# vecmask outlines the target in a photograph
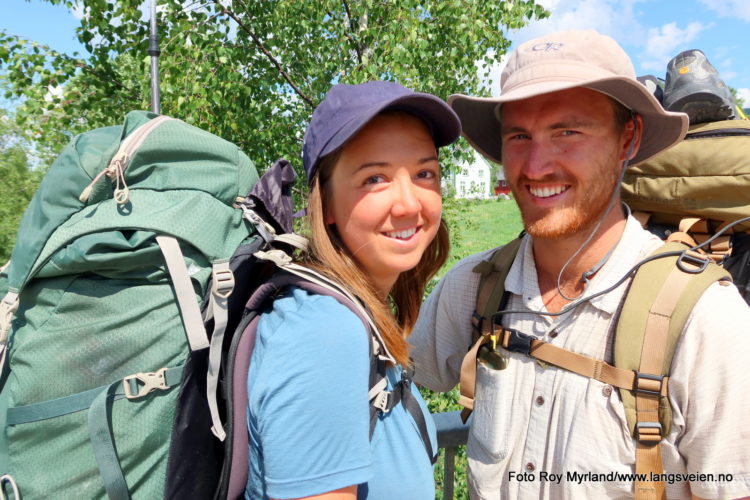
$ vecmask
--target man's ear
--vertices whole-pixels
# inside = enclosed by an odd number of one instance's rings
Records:
[[[641,140],[643,133],[643,123],[641,115],[634,112],[631,113],[631,118],[625,125],[623,129],[620,159],[624,161],[631,146],[631,142],[635,141],[632,145],[632,151],[628,160],[632,160],[636,155],[639,149]]]

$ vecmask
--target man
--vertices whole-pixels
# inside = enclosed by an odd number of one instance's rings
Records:
[[[510,57],[501,79],[501,96],[490,100],[453,95],[449,101],[462,120],[464,137],[481,153],[504,166],[506,177],[521,211],[526,232],[504,284],[509,296],[504,310],[521,311],[502,315],[502,325],[564,349],[613,364],[613,335],[629,280],[590,301],[586,299],[615,285],[631,268],[663,244],[640,226],[619,201],[620,174],[627,164],[640,162],[680,141],[687,128],[686,116],[664,111],[652,95],[637,80],[629,58],[613,40],[590,30],[555,33],[523,44]],[[476,394],[468,444],[468,479],[471,498],[632,498],[637,487],[626,475],[635,472],[636,448],[618,390],[612,385],[505,350],[506,364],[478,363],[476,370]],[[665,474],[697,474],[693,477],[673,475],[666,485],[667,498],[736,498],[750,494],[750,379],[744,370],[750,353],[750,311],[734,287],[715,281],[692,309],[673,358],[667,386],[672,409],[671,431],[660,444]],[[433,390],[448,391],[457,384],[462,360],[472,340],[471,318],[476,305],[479,276],[473,269],[492,254],[492,250],[463,259],[447,274],[425,303],[410,340],[416,366],[415,381]],[[539,314],[558,313],[574,302],[579,305],[559,316]]]

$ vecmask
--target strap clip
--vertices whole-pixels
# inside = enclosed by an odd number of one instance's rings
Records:
[[[710,257],[703,255],[687,250],[682,252],[678,258],[676,264],[681,271],[691,274],[700,274],[706,269],[711,261]]]
[[[231,295],[235,284],[234,276],[231,270],[227,269],[213,269],[213,280],[212,293],[220,298],[226,298]]]
[[[635,430],[636,438],[638,441],[644,444],[656,444],[660,442],[662,438],[662,434],[663,430],[661,424],[658,422],[637,422]]]
[[[531,345],[533,340],[537,339],[530,335],[525,334],[513,329],[506,328],[503,332],[509,332],[507,346],[503,346],[506,350],[524,355],[529,356],[531,352]]]
[[[240,207],[243,213],[243,217],[251,223],[256,229],[263,240],[267,243],[271,243],[274,239],[275,231],[271,225],[266,222],[253,210],[249,207],[247,201],[239,204]]]
[[[377,409],[383,414],[385,414],[389,412],[391,408],[389,408],[389,400],[391,395],[391,391],[387,391],[383,390],[376,395],[373,399],[371,405]]]
[[[129,399],[137,399],[146,395],[155,390],[165,390],[171,388],[166,383],[165,375],[167,368],[165,367],[155,372],[139,373],[127,376],[123,380],[123,384],[125,396]],[[139,383],[144,384],[139,386]]]
[[[636,371],[635,372],[634,386],[633,391],[638,394],[643,394],[658,397],[662,395],[663,386],[665,378],[663,375],[655,375],[643,373]]]

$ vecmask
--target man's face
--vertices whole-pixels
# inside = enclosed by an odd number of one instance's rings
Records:
[[[614,190],[633,130],[632,123],[628,123],[621,132],[615,125],[613,103],[606,95],[589,89],[575,88],[502,104],[502,156],[506,177],[520,209],[526,231],[536,238],[562,238],[589,230],[602,215]]]

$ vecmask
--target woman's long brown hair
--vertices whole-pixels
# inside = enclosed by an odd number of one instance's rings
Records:
[[[328,181],[340,155],[335,152],[322,159],[316,176],[312,181],[307,207],[310,245],[304,263],[347,287],[351,293],[358,297],[369,310],[375,324],[380,331],[387,348],[398,363],[405,367],[410,364],[406,339],[416,321],[426,284],[448,258],[449,238],[447,226],[441,218],[437,234],[426,250],[416,267],[400,274],[390,293],[391,303],[382,299],[366,273],[360,269],[339,237],[334,226],[325,223],[326,203]]]

